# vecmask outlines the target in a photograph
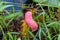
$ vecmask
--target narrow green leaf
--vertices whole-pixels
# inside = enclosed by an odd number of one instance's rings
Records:
[[[31,31],[27,30],[27,31],[34,39],[34,35]]]
[[[0,8],[1,13],[5,8],[13,6],[14,5],[1,5]]]
[[[13,40],[13,38],[10,32],[7,33],[8,35],[11,39],[12,40]]]
[[[60,33],[58,36],[58,40],[60,40]]]
[[[23,14],[21,10],[20,12],[18,12],[5,16],[4,20],[13,18],[19,16]]]

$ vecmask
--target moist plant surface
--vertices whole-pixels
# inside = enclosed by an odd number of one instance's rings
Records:
[[[3,1],[0,1],[0,40],[60,40],[60,0],[28,0],[25,2],[24,2],[21,0],[21,3],[15,3]],[[22,9],[20,10],[16,10],[15,11],[14,6],[20,7]],[[11,7],[11,9],[10,10],[6,10],[6,8],[8,8]],[[13,4],[17,4],[18,5],[13,5]]]

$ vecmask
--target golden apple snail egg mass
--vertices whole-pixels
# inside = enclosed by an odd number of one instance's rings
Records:
[[[33,20],[32,13],[31,11],[27,11],[26,13],[25,11],[25,20],[27,24],[31,29],[32,31],[36,31],[38,28],[38,24]]]

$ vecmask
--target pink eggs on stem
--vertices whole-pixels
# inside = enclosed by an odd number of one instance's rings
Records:
[[[38,24],[33,20],[32,16],[32,12],[31,11],[27,11],[25,14],[25,20],[27,24],[31,29],[32,31],[36,31],[38,28]]]

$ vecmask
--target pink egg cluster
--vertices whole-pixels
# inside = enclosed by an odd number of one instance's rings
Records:
[[[25,20],[27,24],[31,29],[32,31],[36,31],[38,28],[38,24],[33,20],[32,16],[32,12],[28,11],[25,13]]]

